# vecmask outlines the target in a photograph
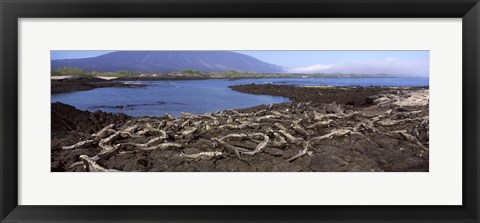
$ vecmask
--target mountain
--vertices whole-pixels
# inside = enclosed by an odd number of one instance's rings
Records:
[[[281,73],[285,71],[282,67],[264,62],[250,56],[234,52],[224,51],[118,51],[91,58],[51,60],[51,65],[52,71],[60,67],[77,67],[86,71],[112,72],[124,70],[134,72],[172,72],[187,69],[199,70],[203,72],[222,72],[232,70],[243,72],[272,73]]]

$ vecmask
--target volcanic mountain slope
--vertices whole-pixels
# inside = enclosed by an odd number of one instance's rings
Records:
[[[172,72],[187,69],[198,70],[204,72],[222,72],[232,70],[243,72],[270,73],[281,73],[285,70],[280,66],[267,63],[250,56],[239,53],[226,51],[118,51],[91,58],[51,60],[51,65],[52,71],[60,67],[77,67],[86,71],[112,72],[119,71],[144,72]]]

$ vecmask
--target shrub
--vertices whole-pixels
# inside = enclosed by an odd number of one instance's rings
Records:
[[[87,73],[80,69],[75,67],[61,67],[52,72],[53,77],[54,76],[83,76],[87,75]]]

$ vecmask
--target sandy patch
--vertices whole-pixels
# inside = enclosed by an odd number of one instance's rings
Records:
[[[58,80],[70,78],[73,76],[51,76],[51,79],[54,80]],[[119,77],[115,77],[99,76],[91,76],[94,77],[106,80],[111,80],[116,79]]]
[[[73,76],[51,76],[51,79],[54,80],[60,80],[63,79],[70,78]]]
[[[95,77],[100,78],[106,80],[111,80],[119,78],[117,77],[111,77],[101,76],[97,76]]]

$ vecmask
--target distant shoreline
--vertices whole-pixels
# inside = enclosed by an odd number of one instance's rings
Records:
[[[230,80],[253,79],[280,79],[278,78],[287,79],[298,79],[296,78],[305,79],[313,79],[334,78],[417,78],[422,79],[428,77],[403,77],[399,76],[389,77],[382,76],[376,77],[372,76],[372,77],[368,76],[362,77],[312,77],[290,76],[280,77],[276,76],[272,77],[265,76],[267,77],[244,76],[246,77],[139,77],[133,76],[135,77],[119,77],[113,80],[120,81],[133,81],[131,80],[140,81],[157,81],[165,80],[172,81],[179,80],[177,81],[192,80]]]
[[[174,77],[163,76],[151,77],[140,76],[122,77],[93,76],[92,76],[51,76],[51,93],[53,94],[66,93],[78,91],[91,90],[96,88],[109,87],[128,87],[132,88],[139,87],[143,87],[146,85],[138,84],[121,83],[120,81],[177,81],[200,80],[232,80],[230,81],[245,79],[275,79],[279,78],[290,79],[298,78],[311,79],[334,78],[426,78],[424,77],[353,77],[295,77],[291,76],[279,77],[237,77],[233,78],[229,77],[220,77],[216,78],[208,77],[196,77],[192,76]]]
[[[73,92],[80,91],[91,90],[96,88],[109,87],[125,87],[132,88],[139,87],[143,87],[146,85],[136,84],[128,84],[106,79],[97,77],[66,77],[58,79],[51,79],[51,94],[56,94]]]

